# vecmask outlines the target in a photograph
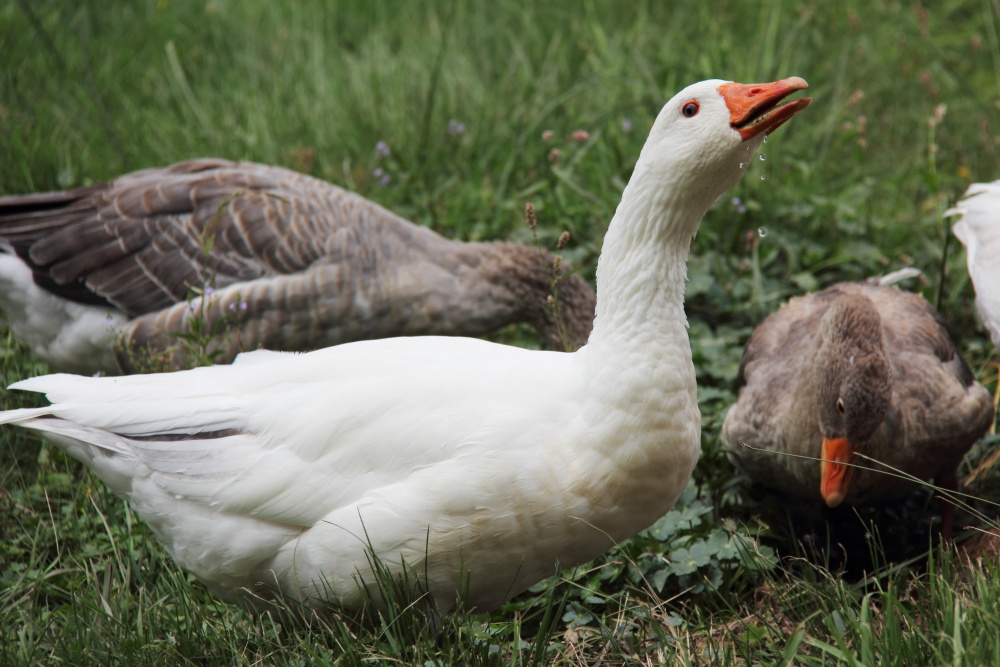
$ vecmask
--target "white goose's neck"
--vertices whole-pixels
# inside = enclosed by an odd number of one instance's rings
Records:
[[[627,187],[607,233],[597,269],[597,301],[595,321],[588,348],[610,344],[620,351],[645,348],[648,344],[678,332],[686,338],[686,321],[683,304],[687,260],[691,241],[701,219],[712,202],[712,197],[690,192],[681,193],[679,188],[662,188],[663,180],[636,174]]]
[[[696,463],[700,449],[700,416],[698,408],[695,377],[683,304],[687,260],[691,238],[713,198],[671,195],[662,185],[669,179],[644,178],[633,175],[606,235],[597,272],[597,303],[594,327],[587,345],[576,352],[585,370],[580,388],[591,452],[604,462],[599,505],[616,509],[617,515],[603,518],[598,509],[594,522],[617,540],[634,529],[644,527],[671,508]]]

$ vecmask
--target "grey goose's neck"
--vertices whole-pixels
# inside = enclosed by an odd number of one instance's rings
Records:
[[[541,332],[548,348],[561,351],[572,351],[587,343],[593,324],[596,298],[594,292],[583,278],[575,274],[568,274],[552,254],[538,248],[518,243],[455,243],[455,251],[463,268],[470,272],[463,288],[469,292],[460,300],[471,316],[481,318],[488,329],[495,329],[510,323],[525,322]]]
[[[854,446],[863,445],[882,421],[892,401],[892,371],[884,341],[882,318],[873,302],[863,295],[842,295],[828,307],[820,321],[812,347],[813,359],[806,359],[800,371],[801,375],[795,401],[802,407],[794,412],[801,414],[817,414],[821,433],[828,438],[847,436]]]

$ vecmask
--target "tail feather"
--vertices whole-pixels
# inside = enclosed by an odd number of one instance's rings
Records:
[[[13,383],[9,388],[43,393],[54,404],[45,408],[0,412],[0,422],[38,428],[25,422],[43,415],[76,422],[88,428],[102,429],[123,435],[185,434],[241,428],[245,425],[245,410],[239,396],[230,396],[224,387],[219,386],[217,370],[227,367],[209,367],[178,374],[169,373],[134,376],[99,378],[62,374],[40,376]],[[190,374],[200,372],[202,382],[190,382]]]
[[[31,427],[27,422],[38,418],[50,416],[52,413],[50,407],[44,407],[40,408],[24,408],[0,411],[0,424],[14,424],[26,427]]]
[[[122,437],[107,431],[51,416],[42,409],[28,409],[23,410],[36,413],[15,422],[2,420],[11,412],[23,412],[19,410],[0,413],[0,423],[16,423],[20,426],[42,432],[73,456],[86,462],[91,456],[82,457],[76,450],[89,445],[105,451],[138,459],[130,446]]]

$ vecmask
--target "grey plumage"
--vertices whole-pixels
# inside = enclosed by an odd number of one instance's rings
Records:
[[[951,475],[966,452],[993,422],[993,406],[988,392],[979,384],[953,344],[942,318],[922,297],[893,288],[865,284],[843,283],[814,294],[791,299],[756,328],[747,344],[741,364],[739,397],[725,417],[722,438],[730,458],[753,479],[781,491],[820,502],[820,462],[782,454],[819,457],[822,436],[843,435],[821,433],[821,414],[834,410],[833,405],[821,405],[822,397],[851,390],[823,370],[838,364],[824,362],[822,348],[836,354],[857,342],[871,350],[876,340],[851,341],[871,328],[847,325],[829,334],[841,339],[825,346],[820,331],[829,310],[863,300],[873,305],[875,331],[881,331],[882,343],[876,346],[888,362],[889,372],[868,379],[866,390],[886,390],[890,405],[870,439],[858,445],[857,451],[921,479]],[[900,497],[915,488],[915,483],[893,476],[856,468],[846,500],[851,504],[886,501]],[[878,468],[877,464],[859,458],[857,465]],[[867,318],[868,307],[853,310]],[[841,367],[855,359],[835,359]],[[866,416],[863,404],[860,419]]]

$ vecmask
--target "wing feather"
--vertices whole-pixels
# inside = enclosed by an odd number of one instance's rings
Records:
[[[296,274],[321,261],[329,262],[339,242],[363,243],[364,236],[343,237],[340,230],[360,225],[378,225],[379,243],[392,243],[391,236],[407,236],[409,223],[373,203],[328,183],[283,168],[251,163],[204,159],[128,174],[110,182],[66,192],[0,198],[0,237],[23,249],[36,275],[45,275],[42,286],[58,285],[59,295],[86,303],[103,302],[133,318],[188,298],[191,286],[198,286],[210,276],[218,287],[269,277]],[[140,267],[145,278],[141,283],[129,263]],[[119,283],[111,278],[118,271],[130,277]]]
[[[170,496],[200,504],[219,512],[246,515],[278,523],[307,527],[339,509],[348,508],[413,475],[473,454],[486,433],[505,429],[514,448],[519,434],[552,413],[542,402],[514,414],[506,411],[503,393],[525,381],[560,383],[557,377],[524,378],[523,371],[507,383],[487,382],[479,365],[514,368],[520,364],[508,357],[537,353],[475,340],[428,337],[366,341],[303,354],[254,353],[242,356],[235,365],[202,368],[182,373],[106,378],[54,375],[20,381],[11,388],[44,392],[55,405],[19,414],[16,421],[60,438],[84,442],[144,466],[145,472],[134,476],[150,480]],[[452,408],[446,412],[426,410],[426,396],[433,393]],[[99,469],[110,458],[69,451]],[[553,353],[557,368],[571,356]],[[114,477],[119,464],[108,461]],[[395,391],[384,391],[390,377]]]

